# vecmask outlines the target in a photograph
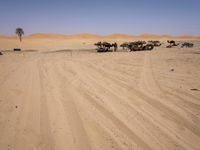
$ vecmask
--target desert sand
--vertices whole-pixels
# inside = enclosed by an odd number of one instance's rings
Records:
[[[96,53],[93,46],[94,42],[102,39],[98,37],[90,38],[84,36],[80,38],[73,38],[59,37],[53,38],[31,37],[24,38],[21,44],[17,38],[0,38],[0,49],[4,55],[0,56],[0,150],[112,150],[171,150],[175,149],[182,150],[196,150],[200,149],[200,58],[200,41],[192,39],[195,44],[194,48],[185,49],[176,48],[168,49],[163,46],[150,51],[144,51],[130,52],[119,50],[118,52],[100,53]],[[119,43],[130,39],[119,38],[119,34],[117,38],[108,38],[109,41],[116,41]],[[13,47],[18,47],[22,48],[22,52],[12,52]]]
[[[120,44],[124,42],[139,40],[157,40],[164,41],[168,40],[173,39],[177,41],[186,41],[190,40],[195,41],[200,41],[200,37],[196,36],[191,36],[187,35],[183,36],[157,35],[145,34],[139,36],[135,36],[123,34],[116,34],[104,36],[89,34],[68,35],[52,34],[35,34],[27,36],[26,36],[22,38],[22,42],[20,44],[19,39],[17,36],[0,36],[0,51],[3,50],[11,50],[14,48],[20,48],[23,50],[47,50],[45,51],[58,50],[69,49],[73,50],[94,49],[95,49],[94,43],[99,41],[116,42]]]

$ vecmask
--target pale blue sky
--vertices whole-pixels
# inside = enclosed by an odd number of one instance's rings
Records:
[[[105,35],[116,33],[121,33],[137,35],[146,33],[153,34],[162,34],[183,35],[187,34],[200,35],[200,1],[198,0],[0,0],[0,35],[14,35],[15,27],[22,27],[27,35],[35,33],[49,33],[72,34],[87,33]]]

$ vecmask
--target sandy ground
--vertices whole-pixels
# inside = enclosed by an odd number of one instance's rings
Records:
[[[186,150],[200,150],[200,90],[200,54],[200,49],[196,47],[193,49],[182,49],[174,48],[170,49],[162,48],[157,48],[152,51],[133,52],[95,53],[95,51],[79,50],[69,51],[66,50],[54,51],[63,47],[54,47],[49,51],[43,50],[33,51],[36,47],[31,50],[20,52],[3,51],[4,55],[0,57],[0,150],[107,150],[150,150],[171,150],[175,149]]]
[[[152,40],[156,40],[165,41],[174,39],[176,41],[191,41],[189,40],[196,41],[200,41],[200,37],[186,36],[177,37],[167,36],[159,36],[148,35],[138,36],[122,35],[118,34],[107,36],[102,36],[86,34],[76,35],[62,35],[42,34],[37,34],[33,35],[22,37],[22,42],[19,42],[19,38],[15,36],[7,37],[0,36],[0,51],[5,50],[13,50],[13,48],[20,48],[23,50],[35,50],[50,51],[68,49],[84,50],[87,49],[95,49],[94,43],[101,41],[114,42],[118,42],[116,43],[121,44],[124,42],[130,42],[138,40],[147,40],[145,41]]]

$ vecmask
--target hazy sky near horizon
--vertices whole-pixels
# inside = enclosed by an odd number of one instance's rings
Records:
[[[132,34],[136,35],[148,33],[151,34],[162,34],[183,35],[187,34],[200,35],[200,0],[0,0],[0,35],[14,35],[15,29],[17,27],[22,27],[27,35],[35,33],[48,33],[71,34],[88,33],[104,35],[117,33]]]

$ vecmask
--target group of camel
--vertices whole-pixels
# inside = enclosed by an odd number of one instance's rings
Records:
[[[167,48],[171,48],[179,45],[179,43],[177,43],[173,40],[167,40],[167,43],[169,43],[169,45],[165,47]]]
[[[147,50],[151,50],[155,47],[157,47],[161,46],[161,42],[159,41],[147,41],[149,42],[143,41],[135,41],[133,42],[126,42],[120,45],[123,49],[128,49],[130,51],[134,51]],[[118,47],[116,42],[112,44],[107,42],[98,42],[93,45],[97,46],[97,52],[105,52],[112,51],[111,48],[114,47],[113,51],[116,51]]]
[[[158,47],[165,43],[161,43],[160,41],[156,41],[155,39],[155,41],[151,40],[152,41],[138,41],[130,42],[126,42],[120,45],[120,48],[121,46],[123,50],[128,49],[130,51],[136,51],[147,50],[151,50],[155,47]],[[97,45],[97,52],[101,52],[116,51],[117,49],[117,43],[113,43],[113,44],[106,42],[99,42],[94,44],[96,47]],[[173,40],[168,40],[167,43],[170,44],[166,46],[166,48],[170,48],[175,47],[181,44],[179,43],[178,43]],[[183,43],[182,43],[181,47],[184,48],[184,47],[188,48],[192,48],[194,45],[193,43],[185,42]],[[112,51],[111,48],[114,47],[114,48]]]
[[[154,42],[148,42],[148,43],[145,41],[137,41],[133,42],[126,42],[120,45],[120,48],[121,46],[124,50],[126,48],[130,50],[131,51],[147,50],[152,50],[154,47]]]
[[[155,41],[151,40],[152,41],[138,41],[130,42],[126,42],[120,45],[120,48],[121,46],[123,50],[128,49],[130,51],[136,51],[147,50],[151,50],[155,47],[158,47],[164,44],[159,41]],[[113,52],[117,51],[118,46],[116,42],[114,43],[102,42],[98,42],[93,45],[97,46],[97,52],[102,52],[115,51]],[[180,43],[178,43],[173,40],[168,40],[167,43],[170,44],[165,47],[168,48],[172,48],[177,46],[180,45]],[[185,42],[181,44],[181,47],[182,48],[190,48],[194,47],[194,45],[193,43]],[[14,49],[14,51],[21,51],[21,49]],[[0,50],[0,55],[4,55],[3,54]],[[110,48],[114,47],[113,48],[113,49]]]
[[[113,51],[116,51],[118,47],[117,43],[116,42],[111,44],[112,43],[104,42],[100,42],[96,43],[93,45],[97,46],[97,51],[100,52],[108,52],[112,46],[114,48]]]
[[[194,44],[189,42],[185,42],[181,44],[181,48],[185,48],[183,47],[189,48],[193,48],[194,46]],[[170,42],[168,39],[167,43],[168,41],[169,45],[165,47],[170,48],[180,45],[180,43],[176,43],[176,42],[172,40]]]
[[[194,44],[193,43],[185,42],[181,45],[182,48],[187,47],[185,48],[190,48],[194,47]]]

